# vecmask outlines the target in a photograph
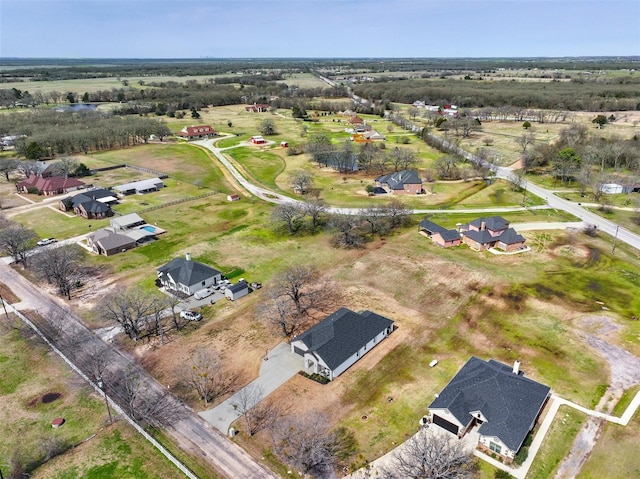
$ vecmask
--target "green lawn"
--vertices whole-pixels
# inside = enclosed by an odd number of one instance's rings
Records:
[[[18,328],[10,329],[6,324],[0,331],[0,418],[4,425],[3,432],[0,436],[0,467],[6,477],[12,477],[9,458],[14,457],[26,464],[30,461],[39,461],[46,453],[47,447],[60,447],[66,452],[36,469],[30,477],[65,479],[81,477],[92,478],[176,478],[181,477],[176,468],[162,457],[138,434],[124,422],[118,421],[115,425],[106,427],[107,413],[103,400],[78,378],[65,363],[39,342],[24,339]],[[58,416],[65,419],[64,425],[56,430],[49,423]],[[53,401],[43,402],[44,395],[49,393],[59,395]]]

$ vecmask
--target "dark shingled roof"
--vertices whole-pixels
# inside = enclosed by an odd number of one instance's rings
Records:
[[[440,234],[444,241],[449,241],[460,240],[460,235],[458,231],[454,230],[445,230],[441,231],[438,231],[438,234]]]
[[[499,241],[505,244],[513,244],[525,241],[525,238],[519,234],[512,228],[509,228],[497,236],[492,236],[489,231],[485,230],[478,231],[472,230],[463,232],[464,235],[481,244],[486,244]]]
[[[221,274],[218,270],[196,261],[188,260],[184,258],[177,258],[157,269],[160,276],[169,275],[177,282],[190,287],[199,283],[213,276]]]
[[[472,221],[467,225],[473,225],[477,228],[481,228],[483,221],[485,224],[485,228],[494,231],[498,231],[506,228],[509,226],[509,222],[503,218],[499,216],[491,216],[493,217],[479,218]]]
[[[237,293],[243,290],[248,289],[248,285],[245,281],[241,281],[237,283],[229,286],[228,287],[227,289],[233,293]]]
[[[357,313],[345,308],[341,308],[305,332],[295,338],[295,340],[301,340],[311,351],[316,353],[331,369],[335,369],[385,329],[393,325],[393,321],[370,311],[365,311],[361,313]]]
[[[91,199],[86,199],[86,200],[76,204],[74,207],[82,205],[82,208],[89,213],[96,214],[106,213],[111,210],[110,206],[95,200]]]
[[[479,427],[480,435],[497,437],[512,450],[518,451],[531,428],[550,391],[551,388],[512,372],[511,367],[493,360],[487,362],[472,356],[431,404],[428,409],[448,409],[460,423],[467,425],[471,419],[470,412],[479,411],[488,420]]]
[[[422,180],[420,179],[416,170],[403,170],[396,172],[378,177],[375,181],[381,184],[387,184],[390,189],[401,190],[404,188],[404,184],[422,184]]]

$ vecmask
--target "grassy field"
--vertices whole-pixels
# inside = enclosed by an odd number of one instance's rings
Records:
[[[637,453],[637,440],[640,435],[640,420],[637,413],[627,427],[620,426],[608,423],[604,426],[604,430],[598,442],[577,477],[581,479],[596,479],[605,477],[609,479],[624,479],[640,476],[640,457]]]
[[[573,409],[566,406],[561,406],[556,416],[557,420],[553,422],[533,464],[527,475],[527,479],[547,479],[554,477],[554,473],[562,460],[569,452],[575,436],[582,426],[585,420],[585,416],[581,413]]]
[[[39,461],[53,450],[64,451],[61,455],[34,470],[30,477],[63,479],[81,477],[97,479],[117,477],[125,479],[177,478],[181,477],[176,468],[155,451],[147,442],[125,423],[120,421],[111,426],[107,426],[107,414],[103,400],[90,389],[56,356],[29,334],[25,340],[20,328],[13,329],[5,322],[0,333],[0,417],[4,425],[3,433],[0,437],[0,466],[6,477],[11,477],[12,461],[27,464]],[[56,417],[64,417],[65,425],[55,430],[49,423]]]

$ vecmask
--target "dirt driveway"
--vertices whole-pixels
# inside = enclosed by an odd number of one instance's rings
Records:
[[[615,336],[621,328],[614,320],[606,316],[590,315],[580,318],[577,322],[579,335],[589,346],[595,350],[607,360],[610,370],[609,386],[595,409],[609,414],[619,400],[624,391],[640,383],[640,359],[622,348],[612,343]],[[587,459],[601,434],[605,420],[592,417],[585,424],[576,438],[571,450],[560,465],[555,476],[556,479],[567,479],[576,477]]]

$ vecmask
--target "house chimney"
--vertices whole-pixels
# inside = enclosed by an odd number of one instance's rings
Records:
[[[190,253],[186,253],[185,258],[186,256],[186,261],[191,261],[191,257]]]
[[[520,360],[516,360],[514,361],[513,370],[513,374],[518,375],[520,370]]]
[[[481,231],[486,229],[486,223],[487,222],[483,221],[482,220],[480,229]]]

